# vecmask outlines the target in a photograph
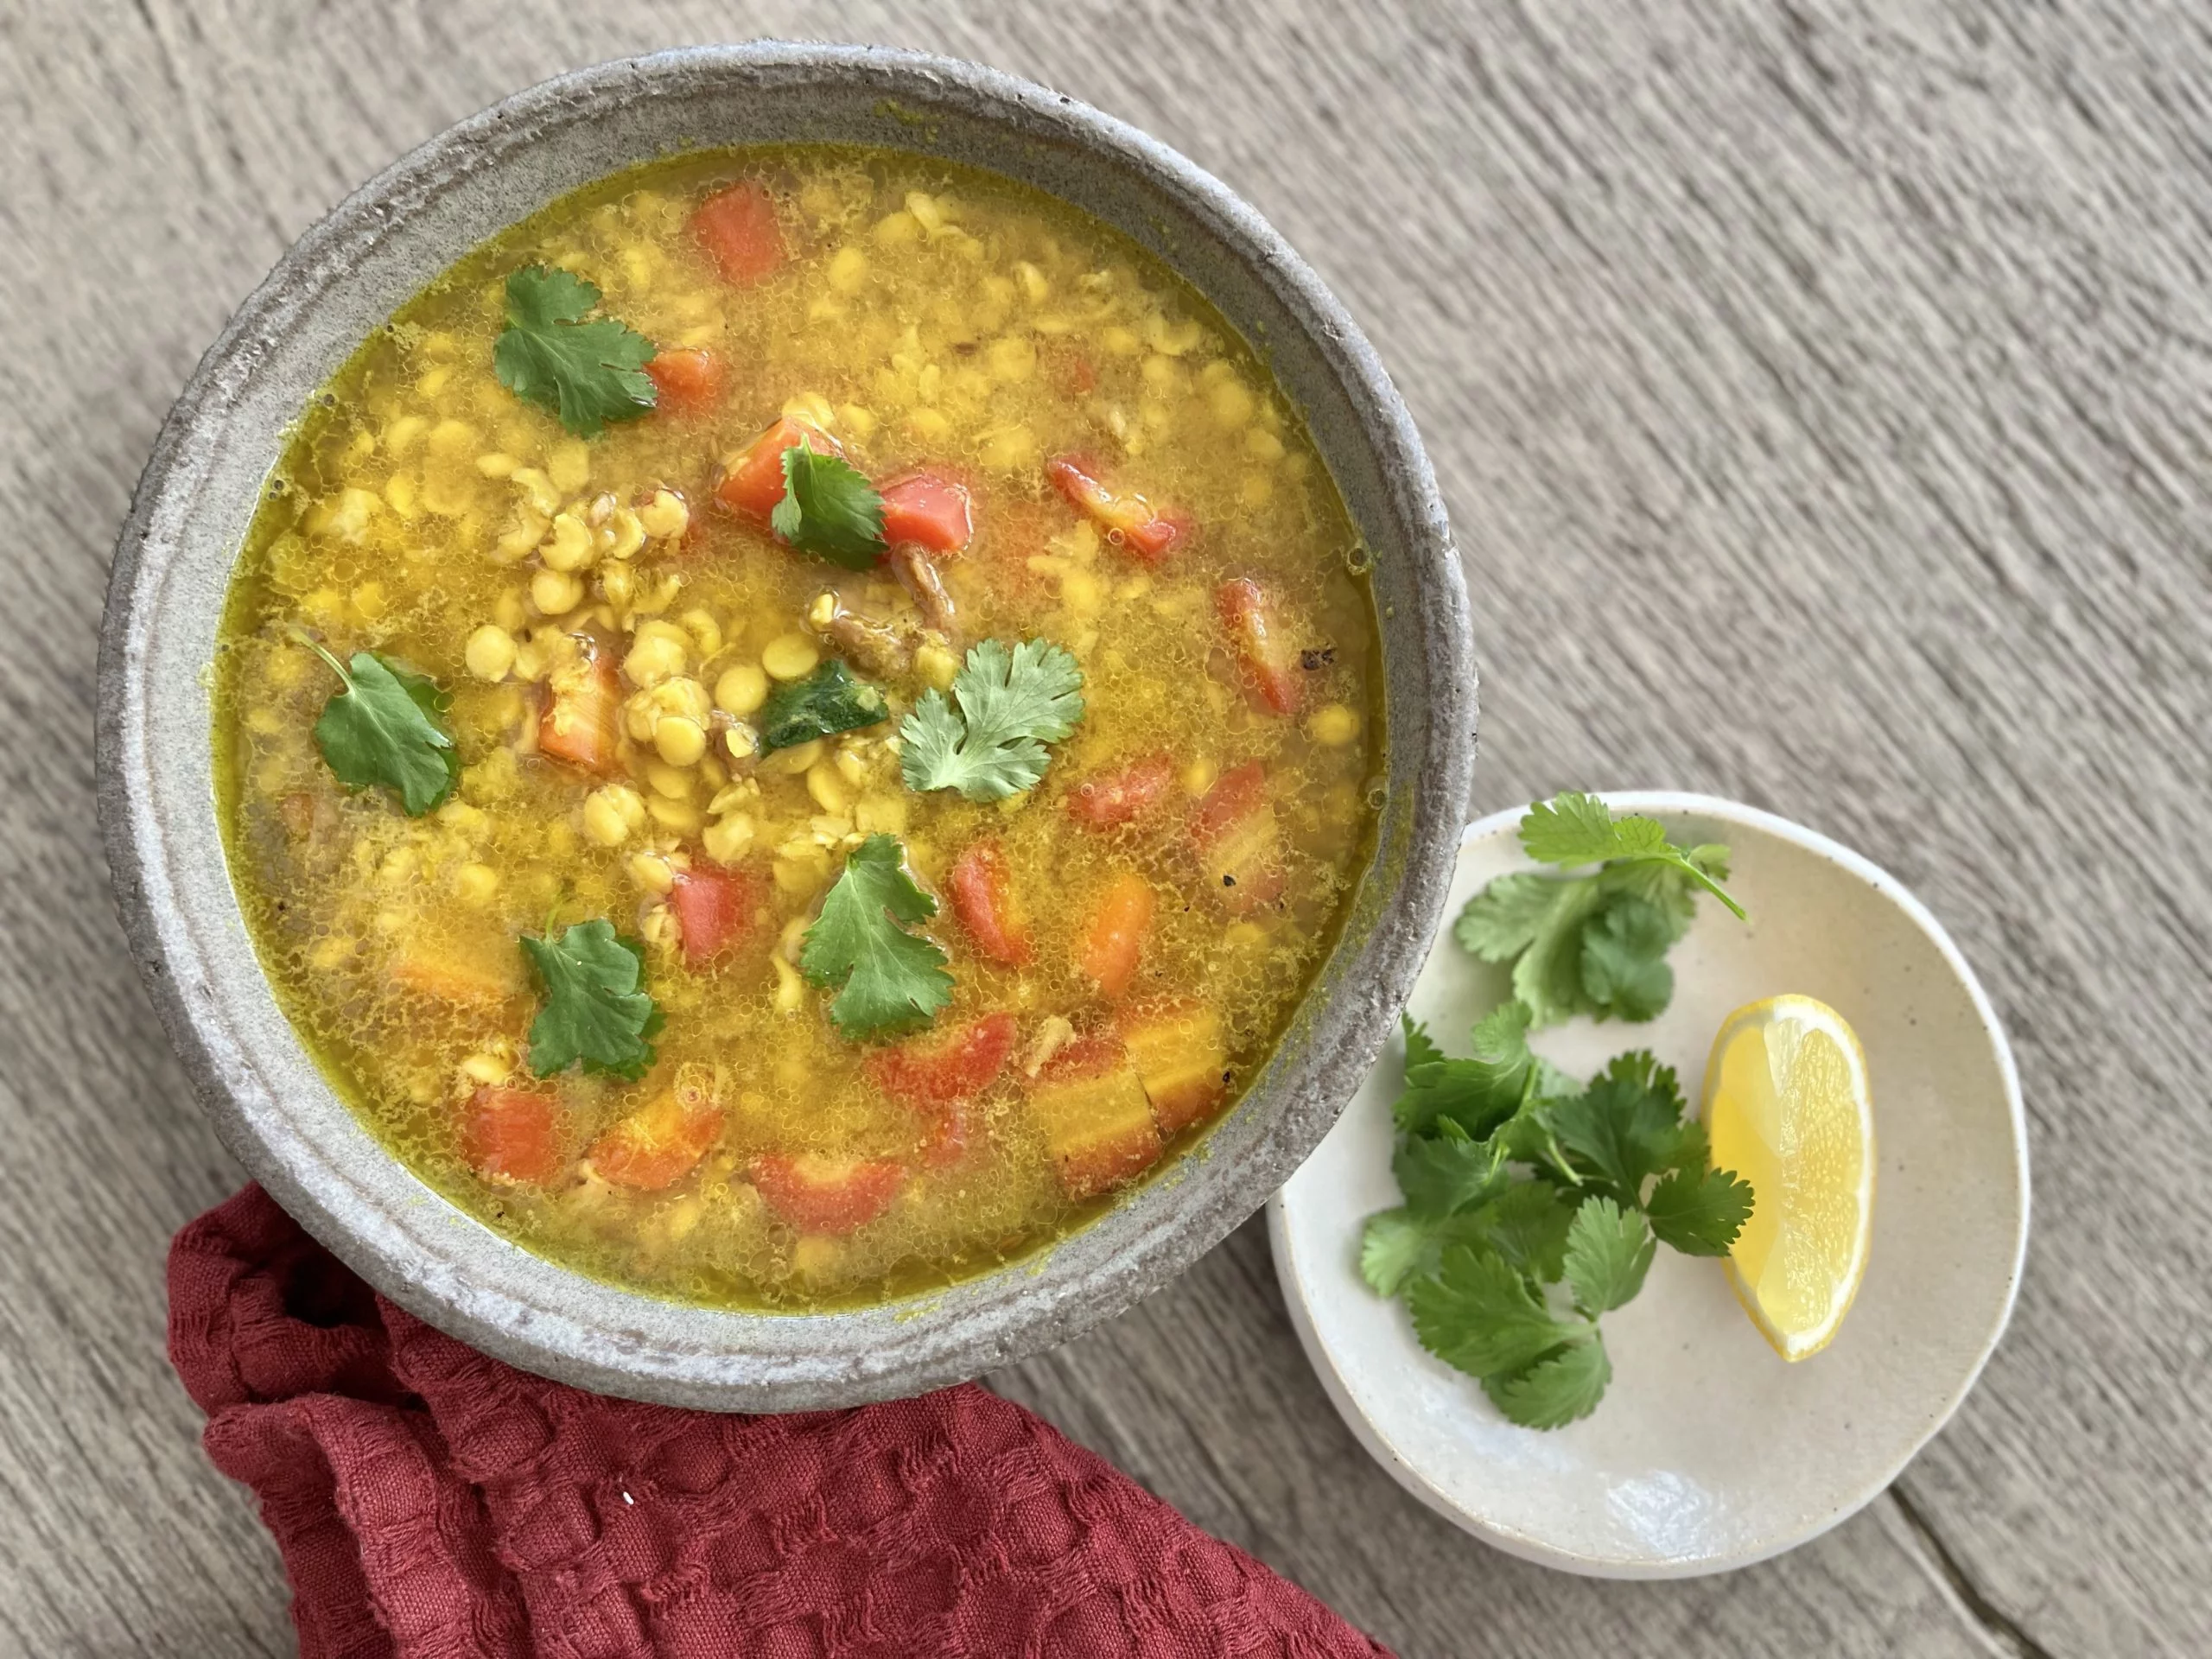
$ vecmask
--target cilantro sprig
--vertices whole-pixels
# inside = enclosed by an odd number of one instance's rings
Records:
[[[1453,931],[1461,946],[1486,961],[1512,964],[1513,994],[1529,1011],[1533,1026],[1553,1025],[1580,1013],[1640,1023],[1657,1016],[1672,999],[1673,975],[1664,958],[1694,919],[1697,893],[1709,893],[1740,918],[1744,909],[1720,885],[1728,874],[1728,849],[1718,843],[1677,848],[1657,820],[1637,814],[1616,818],[1598,796],[1571,791],[1531,807],[1519,827],[1523,849],[1536,861],[1567,869],[1597,866],[1583,874],[1513,874],[1496,879],[1464,907]]]
[[[613,318],[587,319],[602,297],[596,285],[564,270],[532,264],[511,272],[505,286],[505,326],[494,345],[493,366],[499,381],[518,397],[553,411],[569,432],[583,439],[598,437],[607,423],[639,418],[656,406],[657,388],[644,367],[657,353],[654,344]]]
[[[327,702],[313,731],[316,743],[334,776],[353,787],[384,786],[397,795],[405,813],[415,817],[434,810],[450,797],[459,779],[461,764],[452,735],[442,721],[451,699],[429,678],[374,653],[359,651],[345,664],[318,643],[307,641],[344,683]]]
[[[609,920],[594,919],[570,925],[556,938],[550,921],[543,937],[522,936],[519,944],[539,979],[545,1001],[529,1033],[529,1062],[536,1076],[550,1076],[581,1061],[585,1071],[603,1072],[634,1081],[641,1077],[657,1057],[652,1040],[663,1024],[661,1011],[643,988],[643,956],[639,945],[618,935]]]
[[[1686,1120],[1676,1075],[1644,1052],[1622,1055],[1583,1088],[1529,1049],[1529,1010],[1510,1002],[1477,1025],[1469,1058],[1446,1058],[1421,1026],[1406,1020],[1407,1082],[1394,1110],[1399,1133],[1394,1166],[1405,1203],[1367,1219],[1360,1253],[1362,1275],[1380,1295],[1403,1296],[1423,1346],[1474,1377],[1508,1420],[1529,1427],[1555,1428],[1588,1414],[1601,1400],[1611,1375],[1599,1320],[1639,1294],[1661,1242],[1689,1255],[1725,1255],[1752,1210],[1752,1190],[1732,1173],[1710,1169],[1703,1128]]]
[[[839,456],[817,453],[803,443],[794,443],[782,452],[785,493],[771,512],[771,529],[789,546],[849,569],[864,570],[874,566],[886,550],[882,497],[866,476]]]
[[[926,692],[900,726],[902,776],[909,788],[920,791],[952,788],[974,803],[998,800],[1031,788],[1040,779],[1049,761],[1046,744],[1066,739],[1084,712],[1082,672],[1069,652],[1045,640],[1026,639],[1010,649],[1000,640],[987,639],[970,648],[951,688],[957,711],[936,689]]]
[[[950,999],[953,980],[944,969],[949,957],[932,940],[907,930],[935,915],[938,901],[917,885],[905,869],[903,844],[887,834],[875,834],[849,853],[844,869],[824,897],[820,915],[803,938],[799,967],[809,982],[838,990],[829,1015],[842,1034],[856,1039],[887,1034],[928,1023]]]

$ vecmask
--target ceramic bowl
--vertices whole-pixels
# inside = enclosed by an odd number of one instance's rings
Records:
[[[1303,262],[1227,188],[1156,142],[1069,99],[971,65],[889,50],[760,44],[677,52],[570,73],[521,93],[435,137],[362,188],[300,241],[243,307],[200,366],[162,432],[118,549],[99,664],[99,796],[118,908],[158,1009],[226,1145],[283,1205],[378,1289],[460,1338],[527,1369],[602,1391],[694,1407],[753,1410],[826,1407],[906,1394],[976,1375],[1075,1333],[1173,1276],[1258,1206],[1328,1128],[1389,1032],[1439,918],[1471,779],[1475,714],[1471,650],[1462,580],[1431,472],[1402,405],[1361,333]],[[857,142],[944,156],[1021,179],[1088,209],[1181,270],[1255,343],[1308,421],[1372,556],[1389,709],[1387,803],[1341,938],[1278,1051],[1205,1144],[1088,1229],[995,1275],[871,1311],[780,1317],[701,1310],[645,1298],[558,1268],[506,1243],[432,1192],[388,1155],[339,1099],[296,1039],[261,974],[227,878],[212,790],[207,678],[226,582],[262,486],[305,401],[394,308],[474,245],[563,194],[628,164],[685,148],[771,141]]]
[[[2009,1319],[2024,1258],[2030,1202],[2024,1116],[2011,1052],[1986,997],[1941,925],[1889,875],[1822,836],[1752,808],[1691,794],[1610,794],[1612,809],[1658,817],[1680,844],[1725,841],[1734,855],[1729,888],[1751,912],[1747,925],[1708,900],[1670,958],[1677,986],[1669,1008],[1649,1026],[1578,1020],[1537,1033],[1535,1047],[1578,1077],[1629,1048],[1647,1047],[1677,1070],[1694,1111],[1713,1037],[1728,1012],[1774,994],[1804,992],[1839,1009],[1861,1036],[1870,1068],[1878,1167],[1870,1263],[1855,1303],[1829,1347],[1795,1365],[1780,1360],[1738,1307],[1722,1263],[1660,1249],[1643,1293],[1601,1325],[1615,1376],[1594,1414],[1561,1431],[1534,1432],[1505,1422],[1474,1383],[1421,1348],[1402,1304],[1370,1294],[1356,1267],[1363,1217],[1401,1201],[1389,1166],[1403,1046],[1395,1040],[1334,1129],[1270,1205],[1270,1234],[1281,1287],[1309,1357],[1341,1414],[1371,1454],[1414,1496],[1483,1540],[1523,1558],[1578,1573],[1621,1578],[1681,1577],[1743,1566],[1796,1546],[1838,1523],[1879,1493],[1951,1414],[1976,1379]],[[1472,959],[1444,933],[1420,977],[1408,1008],[1451,1052],[1464,1052],[1468,1025],[1509,995],[1503,971]],[[1530,867],[1517,844],[1518,810],[1484,819],[1467,830],[1450,898],[1451,913],[1495,876]]]

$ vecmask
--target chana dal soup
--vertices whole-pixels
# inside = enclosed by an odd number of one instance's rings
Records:
[[[218,767],[235,887],[281,1003],[329,1073],[397,1157],[487,1225],[545,1257],[658,1297],[798,1311],[919,1292],[992,1268],[1073,1229],[1203,1131],[1260,1066],[1325,951],[1370,846],[1382,761],[1378,651],[1363,550],[1300,422],[1248,346],[1173,273],[1075,208],[998,177],[893,152],[781,148],[693,154],[623,174],[553,205],[466,257],[374,334],[309,409],[270,483],[234,581],[215,679]]]

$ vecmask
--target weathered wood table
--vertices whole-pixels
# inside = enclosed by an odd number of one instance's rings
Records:
[[[266,1655],[291,1649],[280,1569],[244,1497],[202,1461],[196,1417],[163,1363],[161,1262],[168,1233],[240,1179],[189,1100],[112,922],[91,801],[93,643],[111,542],[156,428],[199,353],[287,243],[356,182],[453,118],[557,69],[669,44],[776,33],[925,45],[1045,79],[1153,130],[1242,189],[1317,265],[1370,332],[1426,433],[1465,548],[1485,669],[1482,809],[1567,786],[1684,785],[1747,798],[1833,833],[1899,873],[1953,928],[2015,1034],[2034,1139],[2035,1242],[2012,1332],[1957,1421],[1867,1512],[1794,1555],[1730,1577],[1662,1586],[1580,1582],[1493,1554],[1414,1505],[1355,1448],[1301,1359],[1255,1223],[1150,1303],[1066,1349],[991,1379],[1409,1655],[2204,1655],[2212,1648],[2212,18],[2200,0],[1464,0],[1428,9],[1275,0],[1193,5],[627,3],[625,0],[6,0],[0,19],[0,1649],[33,1655]]]

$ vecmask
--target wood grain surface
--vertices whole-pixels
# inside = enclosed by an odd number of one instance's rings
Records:
[[[636,4],[635,0],[7,0],[0,5],[0,1652],[215,1658],[291,1650],[280,1569],[242,1493],[212,1472],[162,1353],[161,1256],[169,1232],[239,1180],[188,1097],[113,924],[91,803],[94,639],[110,550],[144,453],[197,355],[287,244],[356,182],[457,117],[560,68],[671,44],[769,34],[896,42],[974,57],[1052,84],[1147,128],[1239,188],[1312,259],[1372,334],[1426,434],[1465,548],[1485,671],[1482,810],[1561,787],[1694,787],[1761,804],[1853,843],[1921,892],[1979,968],[2016,1039],[2034,1139],[2035,1234],[2018,1318],[1975,1395],[1884,1500],[1825,1539],[1758,1569],[1681,1586],[1591,1584],[1507,1560],[1420,1510],[1363,1457],[1328,1408],[1287,1327],[1257,1224],[1112,1326],[992,1380],[1409,1655],[2203,1655],[2212,1646],[2212,15],[2196,0],[1469,0],[1424,9],[1376,3]]]

